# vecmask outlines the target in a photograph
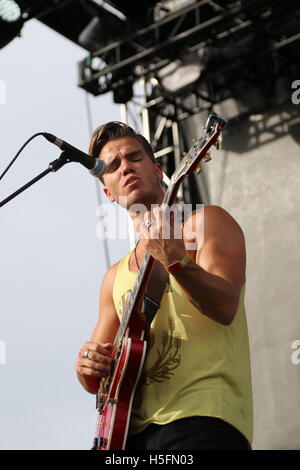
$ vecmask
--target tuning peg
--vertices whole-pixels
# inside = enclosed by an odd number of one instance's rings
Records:
[[[194,171],[195,171],[196,174],[199,174],[201,172],[202,168],[201,168],[200,164],[196,166]]]
[[[218,151],[220,147],[220,141],[221,140],[217,139],[214,145],[215,146]]]
[[[205,162],[207,162],[211,160],[212,159],[210,153],[210,151],[208,151],[203,159],[204,159]]]

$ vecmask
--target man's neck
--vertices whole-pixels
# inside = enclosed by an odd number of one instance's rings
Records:
[[[136,232],[139,233],[139,231],[140,223],[144,221],[145,212],[147,211],[151,211],[154,207],[160,206],[163,202],[165,194],[161,187],[159,194],[158,192],[157,197],[151,201],[151,203],[147,201],[145,204],[141,204],[144,206],[144,213],[135,212],[131,213],[130,212],[130,207],[129,210],[129,214],[134,224]]]

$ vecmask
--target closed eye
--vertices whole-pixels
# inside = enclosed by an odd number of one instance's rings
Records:
[[[106,173],[110,173],[116,171],[118,168],[120,164],[120,160],[121,159],[117,158],[115,159],[109,163],[107,165]],[[142,160],[143,160],[143,158],[139,156],[136,155],[136,153],[134,153],[127,155],[126,158],[129,161],[134,162],[138,162]],[[139,154],[141,153],[139,152],[138,152]]]

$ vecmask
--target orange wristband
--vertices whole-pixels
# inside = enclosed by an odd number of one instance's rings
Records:
[[[181,271],[191,259],[190,255],[186,252],[184,256],[180,261],[176,261],[167,266],[165,266],[166,269],[169,273],[174,274]]]

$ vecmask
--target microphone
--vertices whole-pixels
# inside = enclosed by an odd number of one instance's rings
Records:
[[[67,152],[68,157],[73,161],[81,163],[81,164],[91,171],[89,173],[96,177],[100,176],[106,171],[106,166],[104,162],[98,158],[91,157],[70,144],[64,141],[49,133],[45,132],[41,134],[50,142]]]

